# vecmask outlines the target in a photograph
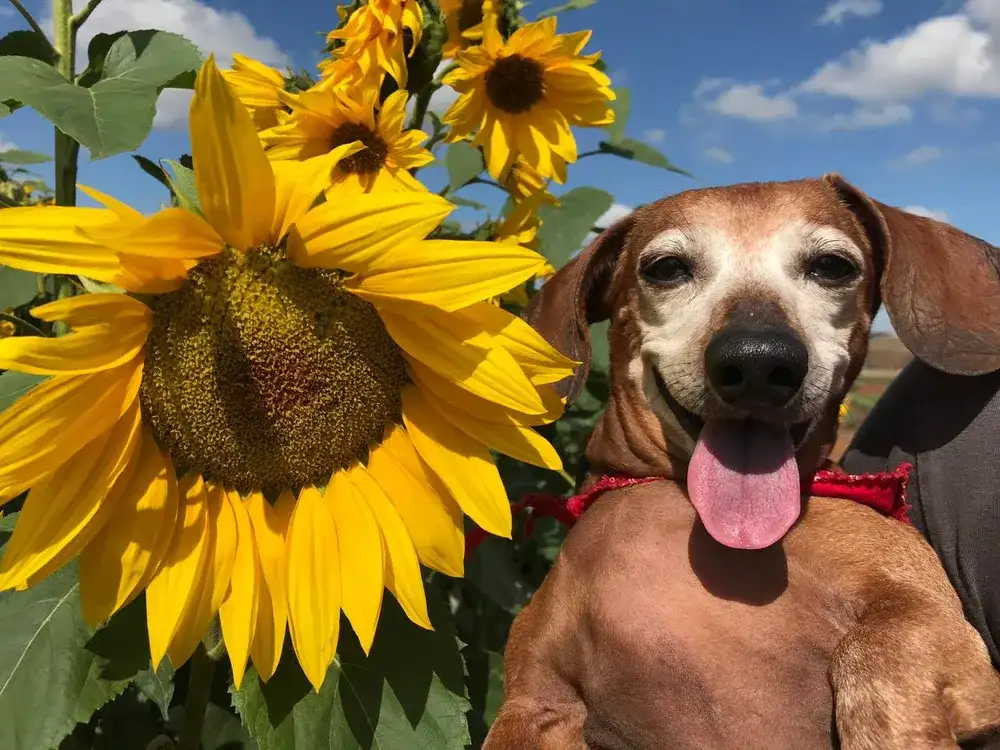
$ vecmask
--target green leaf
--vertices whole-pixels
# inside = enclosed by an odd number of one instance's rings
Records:
[[[435,591],[428,590],[428,603],[435,631],[426,631],[410,623],[393,597],[386,594],[376,639],[370,655],[367,659],[344,620],[338,657],[318,694],[311,691],[295,660],[288,650],[276,674],[263,686],[255,672],[249,670],[239,691],[233,691],[233,703],[260,750],[415,750],[463,750],[470,740],[465,714],[469,707],[465,689],[463,662],[447,609]]]
[[[465,577],[495,603],[507,611],[516,612],[528,602],[530,591],[520,573],[511,541],[490,536],[484,539],[477,549],[472,560],[467,561]]]
[[[181,207],[196,213],[201,213],[200,204],[195,184],[193,170],[176,161],[170,160],[163,160],[172,174],[166,173],[169,184]]]
[[[16,308],[31,302],[38,294],[38,275],[34,273],[11,268],[4,266],[0,266],[0,309]]]
[[[605,321],[594,324],[590,327],[591,343],[591,369],[607,372],[609,368],[609,350],[608,337],[609,321]]]
[[[23,592],[5,592],[0,595],[0,701],[0,746],[6,750],[36,750],[55,747],[80,722],[87,722],[96,710],[120,694],[128,683],[103,680],[99,676],[98,658],[84,647],[92,632],[82,620],[75,565],[70,565]]]
[[[614,88],[617,98],[609,104],[610,108],[615,112],[615,121],[604,129],[608,135],[608,140],[611,144],[615,144],[619,143],[623,140],[626,127],[630,115],[631,107],[631,96],[630,89],[626,88]]]
[[[14,371],[7,371],[0,375],[0,412],[4,411],[41,381],[45,380],[46,376],[22,373]]]
[[[160,165],[148,158],[139,154],[132,154],[131,156],[137,163],[142,170],[162,184],[169,190],[172,190],[169,177],[165,171]]]
[[[613,203],[613,196],[605,191],[591,187],[579,187],[559,196],[560,206],[543,205],[538,211],[542,222],[538,235],[542,252],[556,268],[561,268],[578,251],[582,249],[585,238],[599,218],[610,209]]]
[[[193,44],[177,34],[149,31],[126,33],[113,42],[104,60],[101,78],[89,88],[73,85],[44,63],[25,57],[0,57],[0,100],[14,99],[34,108],[69,136],[90,150],[92,160],[137,149],[151,130],[159,88],[184,72],[200,66],[200,56]]]
[[[471,208],[477,210],[484,210],[488,207],[481,203],[458,196],[449,196],[448,200],[455,205]]]
[[[4,151],[0,151],[0,163],[15,165],[23,165],[47,163],[52,161],[52,157],[46,154],[23,150],[12,149]]]
[[[202,750],[257,750],[257,746],[249,736],[236,715],[222,707],[210,703],[206,708],[200,746]],[[169,725],[175,735],[180,735],[184,721],[184,705],[172,707]],[[176,746],[171,744],[171,748]]]
[[[159,708],[165,722],[169,719],[169,709],[174,693],[174,670],[167,659],[163,661],[157,670],[147,669],[138,673],[135,678],[135,685],[144,696]]]
[[[54,48],[44,37],[30,30],[18,30],[6,34],[0,41],[0,56],[19,56],[36,59],[49,64],[53,64],[57,58]]]
[[[485,167],[481,151],[467,142],[459,141],[450,145],[446,154],[445,161],[449,176],[449,186],[452,191],[458,190],[471,180],[481,174]]]
[[[694,175],[675,165],[657,149],[645,143],[634,139],[627,138],[615,143],[602,141],[599,145],[601,151],[628,159],[637,161],[672,172],[690,177]]]
[[[570,0],[560,5],[544,10],[538,14],[537,19],[541,19],[553,16],[560,13],[573,10],[583,9],[592,6],[598,2],[598,0]]]
[[[12,534],[19,512],[6,513],[0,512],[0,537],[0,547],[5,544]]]
[[[83,276],[78,276],[79,281],[86,291],[90,293],[107,293],[124,294],[126,290],[110,283],[100,282],[94,280]]]

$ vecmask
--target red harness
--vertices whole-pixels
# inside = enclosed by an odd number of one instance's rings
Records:
[[[845,499],[870,507],[885,516],[909,524],[906,490],[912,467],[908,462],[891,472],[855,475],[845,473],[837,469],[819,470],[811,481],[803,485],[803,493],[817,497]],[[593,502],[606,492],[661,480],[663,477],[633,477],[622,475],[605,475],[583,492],[568,498],[547,493],[528,493],[511,506],[512,516],[528,510],[532,511],[525,523],[525,534],[530,537],[537,517],[550,517],[568,527],[572,526]],[[475,526],[466,536],[466,556],[470,555],[483,540],[487,533]]]

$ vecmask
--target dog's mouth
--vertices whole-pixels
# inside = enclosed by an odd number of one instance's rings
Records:
[[[688,410],[675,399],[657,372],[657,387],[678,423],[697,442],[686,473],[688,494],[706,530],[721,544],[738,549],[761,549],[778,542],[798,519],[801,511],[800,475],[796,459],[796,451],[810,431],[812,420],[789,424],[772,423],[753,418],[740,419],[704,418]]]

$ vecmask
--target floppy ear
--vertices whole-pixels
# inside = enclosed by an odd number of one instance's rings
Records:
[[[1000,369],[1000,249],[942,222],[909,213],[873,200],[836,174],[829,174],[823,179],[833,186],[861,222],[870,240],[880,278],[881,296],[899,338],[916,357],[935,368],[948,373],[964,375],[984,374]]]
[[[555,384],[556,391],[566,398],[567,405],[574,401],[582,390],[589,374],[591,355],[590,325],[608,319],[610,315],[610,287],[611,277],[632,222],[631,217],[625,217],[604,231],[579,255],[568,263],[546,282],[532,300],[525,313],[525,318],[549,343],[566,356],[580,362],[573,376]]]

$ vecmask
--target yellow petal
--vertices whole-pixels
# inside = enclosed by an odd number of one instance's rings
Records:
[[[384,569],[386,586],[394,595],[404,611],[412,622],[426,629],[433,629],[427,611],[426,597],[416,550],[399,515],[380,486],[363,465],[358,465],[347,471],[347,476],[357,489],[359,496],[369,506],[375,517],[382,535],[385,565]]]
[[[237,543],[237,527],[234,511],[222,486],[205,482],[208,514],[206,564],[197,592],[187,608],[167,651],[168,656],[173,666],[177,669],[188,660],[207,633],[228,589],[234,565]]]
[[[254,635],[258,614],[258,577],[262,575],[259,569],[258,555],[249,514],[238,493],[230,492],[227,497],[235,516],[237,535],[237,543],[235,559],[229,590],[219,610],[222,632],[233,670],[234,685],[238,689],[242,680]]]
[[[80,274],[99,281],[111,283],[120,271],[120,261],[113,251],[81,235],[78,229],[89,229],[116,224],[116,215],[108,209],[36,206],[8,208],[0,211],[0,263],[18,269],[40,273],[65,274]]]
[[[190,260],[216,255],[223,250],[224,242],[215,229],[199,216],[182,208],[166,208],[139,222],[81,230],[91,239],[120,253],[160,260],[171,269],[177,260]]]
[[[134,361],[117,368],[88,375],[60,376],[39,384],[0,415],[0,501],[6,501],[52,474],[56,474],[59,467],[89,442],[102,434],[106,434],[135,401],[141,380],[141,368]]]
[[[332,515],[316,487],[306,487],[300,492],[289,526],[287,544],[288,566],[288,613],[292,642],[301,667],[317,694],[325,679],[327,670],[335,655],[339,632],[341,601],[341,578],[337,535]]]
[[[416,549],[420,562],[430,568],[453,577],[462,577],[464,573],[464,540],[462,511],[447,490],[419,457],[404,429],[394,425],[381,444],[371,452],[368,467],[371,474],[383,489],[399,514]]]
[[[334,474],[325,492],[325,498],[334,519],[337,535],[342,577],[342,608],[356,634],[365,653],[369,652],[374,638],[381,607],[385,583],[382,539],[376,519],[370,508],[357,494],[357,490],[343,470]]]
[[[80,184],[77,185],[79,190],[108,209],[112,211],[120,222],[140,222],[144,217],[140,212],[133,208],[109,195],[90,187]]]
[[[26,498],[13,534],[6,546],[0,565],[0,590],[18,587],[32,578],[38,579],[62,566],[78,553],[96,535],[111,513],[112,487],[132,461],[140,433],[140,417],[138,404],[133,404],[129,412],[106,434],[92,441],[49,478],[33,487]]]
[[[56,338],[25,336],[0,340],[0,368],[38,374],[84,374],[117,367],[136,357],[143,348],[152,323],[152,313],[145,305],[123,294],[88,294],[63,299],[34,309],[31,314],[42,320],[63,320],[75,329],[71,334]]]
[[[474,394],[488,400],[528,414],[542,414],[545,410],[537,390],[507,351],[494,343],[493,339],[471,320],[423,306],[411,305],[411,310],[404,311],[400,304],[380,311],[380,315],[390,335],[406,354],[424,364],[442,376]]]
[[[79,561],[80,589],[84,619],[94,627],[107,620],[140,592],[143,581],[149,579],[164,557],[177,522],[179,500],[176,480],[171,462],[162,452],[147,428],[136,456],[136,467],[115,503],[108,521],[81,554]]]
[[[259,492],[252,493],[245,502],[253,529],[262,575],[258,577],[258,616],[250,651],[252,660],[262,681],[266,682],[273,674],[279,663],[284,643],[287,618],[286,554],[285,543],[289,523],[295,504],[295,498],[286,490],[272,507]]]
[[[188,475],[179,482],[180,507],[171,541],[160,567],[146,589],[147,625],[153,666],[158,667],[176,633],[191,602],[197,597],[209,563],[210,544],[208,530],[209,518],[207,497],[204,482],[200,476]]]
[[[405,426],[414,446],[421,457],[443,482],[465,513],[487,532],[507,538],[511,536],[512,521],[509,500],[489,450],[441,417],[429,404],[417,388],[409,387],[403,392],[403,414]]]
[[[272,220],[275,215],[275,185],[274,176],[250,116],[216,66],[213,54],[209,56],[197,76],[190,117],[192,155],[195,166],[195,181],[202,211],[210,224],[231,247],[248,250],[271,239]]]
[[[401,191],[360,194],[336,203],[328,202],[314,208],[296,223],[302,242],[301,249],[290,258],[301,267],[336,268],[352,272],[364,272],[373,261],[388,262],[387,256],[393,256],[398,248],[427,236],[454,208],[449,202],[431,192]]]
[[[448,311],[454,311],[499,295],[534,277],[546,264],[545,259],[537,253],[512,243],[441,240],[429,240],[400,247],[391,257],[373,259],[368,269],[348,282],[348,289],[376,304],[406,300],[435,306]]]
[[[271,237],[278,241],[288,232],[289,228],[306,214],[329,183],[331,172],[340,160],[353,154],[364,148],[363,144],[359,141],[337,147],[325,155],[304,161],[277,161],[270,163],[274,173],[276,192],[275,213],[271,231]]]

